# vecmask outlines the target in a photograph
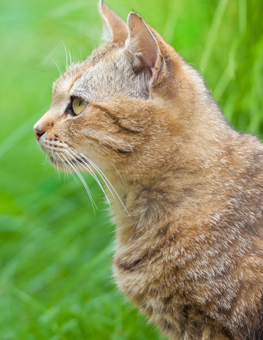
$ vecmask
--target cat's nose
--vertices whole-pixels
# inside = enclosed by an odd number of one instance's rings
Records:
[[[41,136],[45,134],[45,131],[40,128],[36,123],[33,128],[36,139],[39,140]]]

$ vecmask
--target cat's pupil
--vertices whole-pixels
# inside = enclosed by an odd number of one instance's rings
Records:
[[[79,104],[80,107],[81,105],[81,104],[83,101],[83,99],[80,99]]]

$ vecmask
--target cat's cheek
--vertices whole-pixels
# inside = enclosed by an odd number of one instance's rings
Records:
[[[97,143],[94,143],[90,141],[85,141],[81,143],[79,142],[76,144],[73,143],[72,146],[81,154],[89,159],[95,164],[102,170],[104,170],[108,167],[108,163],[105,159],[105,156],[100,147]]]
[[[93,144],[88,143],[87,142],[85,146],[81,146],[77,148],[79,152],[91,160],[100,167],[101,167],[102,163],[102,159],[101,159],[99,150],[97,146]]]

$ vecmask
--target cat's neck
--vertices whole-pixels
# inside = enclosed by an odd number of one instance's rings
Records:
[[[196,200],[198,195],[197,191],[202,189],[202,186],[205,185],[205,170],[201,167],[195,166],[192,164],[190,168],[179,166],[172,167],[163,171],[158,178],[150,178],[141,182],[137,181],[125,183],[124,181],[117,180],[112,182],[119,196],[111,208],[111,212],[113,216],[113,221],[117,228],[117,235],[118,243],[123,244],[127,244],[138,238],[138,236],[144,234],[149,236],[153,230],[161,227],[164,222],[170,219],[174,219],[174,215],[178,215],[183,214],[186,208],[192,201]]]
[[[220,190],[220,183],[217,183],[217,179],[222,168],[221,162],[227,162],[228,153],[226,152],[228,143],[232,143],[228,137],[228,141],[220,140],[214,141],[212,147],[203,148],[201,143],[196,147],[194,142],[190,142],[188,149],[185,142],[185,148],[176,154],[173,154],[154,176],[150,176],[150,168],[149,175],[141,179],[127,180],[114,171],[115,175],[110,177],[111,181],[119,196],[111,208],[111,212],[113,216],[113,221],[117,227],[117,236],[119,244],[126,244],[137,238],[137,235],[147,234],[149,238],[152,230],[160,228],[165,221],[181,219],[188,215],[188,211],[194,211],[194,207],[198,207],[199,200],[205,202],[205,195],[209,196],[206,190],[208,179],[214,182],[214,191]],[[232,139],[238,138],[238,134],[232,130]],[[187,161],[184,156],[185,152],[187,155]]]

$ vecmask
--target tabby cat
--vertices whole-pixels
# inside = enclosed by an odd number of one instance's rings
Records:
[[[63,75],[54,83],[52,104],[49,110],[34,126],[34,132],[40,146],[48,155],[53,166],[62,170],[70,167],[72,172],[89,171],[95,178],[95,173],[99,173],[107,186],[106,192],[110,202],[117,201],[110,207],[117,229],[117,242],[114,260],[114,275],[121,290],[171,339],[256,340],[263,338],[263,145],[253,136],[236,132],[227,122],[207,89],[201,76],[149,25],[135,11],[129,14],[127,24],[101,1],[100,5],[107,41],[84,61],[71,65]]]

